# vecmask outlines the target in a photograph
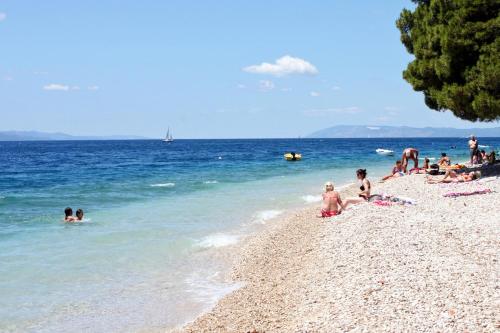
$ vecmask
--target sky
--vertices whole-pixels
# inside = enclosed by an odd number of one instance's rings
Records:
[[[176,138],[211,138],[298,137],[334,125],[384,125],[474,127],[495,127],[498,123],[472,123],[457,119],[449,112],[437,112],[427,108],[422,95],[402,79],[402,72],[412,59],[400,42],[395,22],[404,7],[411,8],[410,0],[252,1],[123,1],[49,1],[0,0],[0,130],[32,130],[80,135],[138,135],[148,137],[163,137],[169,126]]]

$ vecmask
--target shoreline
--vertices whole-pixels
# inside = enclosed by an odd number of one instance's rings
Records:
[[[491,187],[494,193],[454,199],[442,197],[443,191],[451,190],[449,186],[425,184],[422,174],[392,180],[383,184],[372,181],[373,193],[383,192],[417,199],[417,205],[381,207],[371,204],[360,204],[334,218],[322,219],[314,217],[319,213],[319,203],[311,203],[270,220],[264,229],[244,239],[232,269],[231,280],[243,286],[226,295],[211,309],[185,325],[171,330],[175,332],[242,331],[343,331],[355,328],[386,331],[403,330],[431,330],[439,324],[441,330],[467,329],[489,331],[500,325],[500,320],[491,314],[499,313],[494,304],[495,282],[486,276],[498,266],[500,214],[490,208],[500,197],[500,180],[496,178],[484,183],[455,184],[458,189],[472,189],[479,186]],[[473,282],[477,285],[471,295],[484,294],[484,299],[474,299],[481,307],[455,302],[462,297],[458,294],[453,296],[452,305],[446,304],[446,292],[461,291],[448,281],[440,279],[441,267],[446,267],[453,278],[462,285]],[[472,233],[480,244],[480,252],[465,252],[459,257],[450,249],[463,244]],[[465,271],[473,258],[487,266],[486,271],[475,265],[466,276],[457,271],[462,265]],[[467,201],[482,207],[482,213],[474,215],[467,210]],[[357,191],[356,185],[350,185],[341,191],[342,199]],[[462,210],[465,217],[450,222],[445,215],[458,216]],[[468,229],[475,226],[479,228],[475,233]],[[408,280],[420,288],[402,282]],[[428,285],[443,288],[434,291]],[[401,261],[401,256],[415,259]],[[433,291],[435,298],[426,299]],[[492,246],[493,255],[485,244]],[[471,317],[476,320],[470,325]],[[384,293],[386,298],[377,296]]]

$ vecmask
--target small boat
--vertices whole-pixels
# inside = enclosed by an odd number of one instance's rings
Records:
[[[376,153],[380,155],[388,156],[392,156],[394,155],[394,151],[386,149],[378,148],[377,150],[376,148]]]
[[[284,156],[285,160],[290,161],[297,161],[301,160],[301,155],[300,153],[290,152],[289,153],[285,153]]]
[[[174,141],[173,137],[169,129],[170,128],[168,128],[165,138],[161,141],[165,142],[170,143]]]

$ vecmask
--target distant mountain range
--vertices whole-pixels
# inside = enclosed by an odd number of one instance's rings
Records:
[[[145,137],[125,135],[103,136],[75,136],[63,133],[49,133],[34,131],[0,131],[0,141],[39,141],[62,140],[124,140],[147,139]]]
[[[403,126],[359,126],[339,125],[320,130],[310,134],[306,137],[313,138],[398,138],[421,137],[467,137],[473,134],[479,137],[500,137],[500,127],[490,128],[478,128],[462,129],[446,127],[441,128],[437,127],[430,127],[418,128]]]

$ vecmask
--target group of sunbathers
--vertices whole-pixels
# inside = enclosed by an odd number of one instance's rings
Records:
[[[456,171],[452,169],[451,160],[444,151],[436,165],[430,165],[430,159],[425,157],[422,169],[418,167],[418,150],[414,148],[406,148],[403,152],[401,160],[397,160],[389,175],[382,177],[383,181],[411,174],[425,174],[442,169],[446,170],[443,178],[439,179],[434,178],[428,175],[427,180],[428,184],[445,183],[468,182],[481,178],[481,171],[475,171],[460,174]],[[353,197],[342,200],[339,193],[334,190],[334,186],[332,182],[325,183],[325,191],[322,195],[323,201],[323,205],[321,211],[321,217],[331,217],[339,214],[349,206],[358,203],[371,201],[376,196],[371,196],[371,186],[370,182],[366,177],[367,174],[366,169],[358,169],[356,172],[357,179],[361,181],[360,191],[357,197]],[[410,159],[414,162],[414,167],[408,171],[408,165]],[[492,152],[494,158],[494,152]]]

